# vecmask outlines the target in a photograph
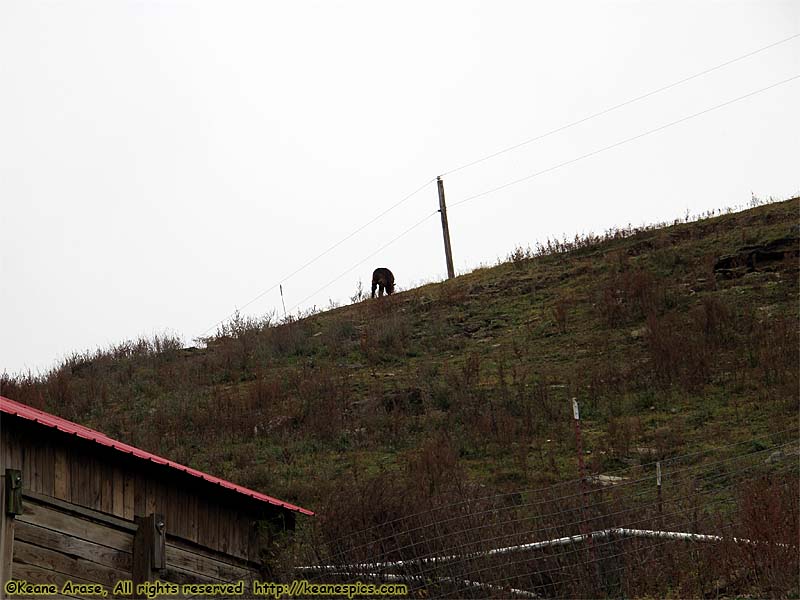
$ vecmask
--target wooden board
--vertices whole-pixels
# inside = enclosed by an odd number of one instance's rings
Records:
[[[133,521],[135,513],[135,478],[133,474],[126,471],[123,477],[123,513],[122,517],[126,520]]]
[[[188,498],[187,533],[186,537],[191,541],[196,543],[200,541],[198,538],[198,503],[199,499],[197,494],[189,494]]]
[[[19,470],[23,470],[23,463],[22,446],[19,433],[13,427],[9,427],[3,424],[3,434],[0,439],[4,448],[4,461],[3,470],[10,468]]]
[[[50,496],[54,496],[55,476],[55,458],[53,445],[48,440],[43,443],[42,450],[39,454],[41,474],[41,493]]]
[[[68,581],[78,584],[90,584],[94,582],[79,576],[71,576],[50,569],[35,565],[21,562],[15,562],[14,567],[14,579],[25,580],[32,583],[42,584],[51,583],[58,585],[60,589]],[[76,598],[76,596],[68,596],[58,595],[56,596],[47,596],[48,600],[51,598]],[[111,594],[110,588],[108,598],[117,598]],[[130,597],[120,597],[130,600]]]
[[[136,525],[131,521],[119,518],[113,515],[100,512],[95,510],[41,494],[38,494],[29,490],[23,490],[23,499],[32,501],[35,504],[44,506],[83,518],[104,523],[121,530],[127,530],[133,533],[136,531]]]
[[[88,482],[86,479],[86,475],[89,465],[78,459],[77,453],[71,452],[69,466],[70,499],[73,503],[88,507],[91,506],[87,497],[87,488]]]
[[[106,513],[113,514],[113,467],[107,462],[102,462],[98,461],[95,472],[95,478],[92,483],[99,491],[99,510]]]
[[[63,447],[57,447],[54,451],[54,496],[59,499],[69,502],[71,501],[70,479],[69,458],[69,452]]]
[[[124,518],[124,474],[122,469],[115,466],[112,471],[112,514],[121,518]]]
[[[79,577],[93,583],[99,583],[112,588],[120,579],[128,579],[130,576],[128,572],[112,568],[81,558],[68,555],[58,551],[31,544],[16,538],[14,548],[14,563],[26,564],[41,567],[62,574],[67,578]],[[16,579],[16,572],[13,573]]]
[[[179,584],[202,583],[221,583],[224,581],[193,572],[185,570],[175,566],[169,566],[159,573],[159,579],[173,583]]]
[[[147,498],[146,493],[146,481],[142,473],[138,472],[133,475],[133,494],[134,502],[133,506],[134,510],[134,515],[139,516],[144,516],[148,515],[146,502]]]
[[[131,553],[116,549],[33,524],[20,521],[16,524],[15,539],[23,542],[61,552],[77,558],[82,558],[119,571],[123,574],[129,574],[131,569]]]
[[[35,459],[33,455],[33,450],[27,445],[23,445],[21,448],[22,462],[22,467],[23,487],[27,488],[34,489],[34,477],[33,475],[34,471],[33,467]]]
[[[79,517],[28,501],[24,503],[24,513],[17,517],[18,522],[23,522],[43,527],[111,548],[130,553],[132,551],[133,533],[122,531],[100,523]]]
[[[254,576],[254,571],[246,564],[235,564],[224,560],[220,557],[216,557],[211,554],[181,543],[173,538],[168,537],[166,553],[168,566],[175,567],[197,575],[220,581],[226,581],[242,579],[246,580]]]
[[[93,583],[76,577],[67,577],[61,574],[37,566],[20,563],[14,563],[14,578],[18,580],[23,580],[37,584],[57,584],[59,588],[69,579],[76,583]],[[75,596],[67,596],[59,595],[57,596],[47,596],[48,600],[51,598],[75,598]]]

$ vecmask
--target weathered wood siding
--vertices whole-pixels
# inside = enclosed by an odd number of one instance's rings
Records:
[[[131,578],[131,557],[135,527],[119,520],[109,520],[106,515],[87,510],[78,513],[71,511],[65,505],[49,503],[44,496],[24,494],[24,513],[16,517],[13,553],[12,573],[14,578],[36,583],[53,583],[61,587],[68,581],[75,583],[98,583],[111,590],[118,581]]]
[[[165,525],[165,568],[154,574],[158,579],[175,583],[219,583],[243,580],[248,583],[260,577],[259,550],[266,542],[257,535],[256,522],[267,521],[293,529],[295,514],[262,503],[173,469],[138,459],[95,443],[12,416],[3,415],[0,424],[0,474],[7,469],[17,469],[22,472],[23,512],[12,518],[10,556],[11,577],[35,583],[53,583],[61,587],[66,581],[102,584],[110,593],[117,581],[133,579],[138,525],[135,518],[161,514]]]
[[[3,415],[2,435],[0,439],[0,463],[3,468],[21,469],[23,476],[23,486],[25,490],[130,521],[136,516],[163,513],[169,534],[222,553],[246,560],[257,560],[257,548],[253,547],[252,529],[256,520],[275,517],[281,512],[240,497],[234,493],[201,481],[189,475],[155,464],[151,465],[118,452],[58,431],[50,431],[16,418]],[[294,515],[287,516],[287,526],[292,527]]]
[[[220,583],[233,581],[244,580],[248,582],[259,578],[258,572],[248,563],[206,551],[183,540],[168,535],[166,552],[167,560],[167,568],[162,574],[164,580],[176,583]]]
[[[133,543],[136,525],[88,509],[72,510],[65,503],[48,501],[45,496],[25,494],[24,512],[16,519],[12,573],[14,578],[37,583],[54,583],[61,588],[68,580],[77,583],[99,583],[107,588],[111,597],[111,591],[118,581],[131,579]],[[258,571],[248,562],[208,550],[180,537],[167,535],[166,568],[159,573],[159,579],[179,584],[188,583],[219,583],[242,580],[249,582],[259,577]]]

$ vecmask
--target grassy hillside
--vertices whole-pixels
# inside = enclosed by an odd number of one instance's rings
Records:
[[[376,496],[390,493],[376,483],[391,480],[391,494],[410,492],[432,498],[455,485],[491,493],[533,488],[578,476],[570,398],[580,401],[587,469],[600,472],[754,438],[780,440],[796,436],[798,425],[798,259],[796,255],[748,268],[741,258],[715,273],[716,260],[744,248],[790,236],[796,252],[800,203],[797,198],[741,212],[658,228],[610,232],[604,236],[553,244],[535,251],[518,248],[502,264],[377,300],[368,300],[289,322],[233,319],[202,347],[185,349],[174,339],[142,340],[72,358],[43,377],[3,377],[1,393],[103,431],[126,442],[319,511],[342,510],[343,493],[351,506],[381,505]]]

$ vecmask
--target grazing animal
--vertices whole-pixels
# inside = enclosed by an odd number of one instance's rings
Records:
[[[374,270],[372,278],[372,290],[371,297],[374,298],[375,296],[376,289],[378,289],[380,298],[382,297],[385,291],[387,295],[391,295],[394,291],[394,283],[395,281],[393,273],[387,268],[378,268]]]

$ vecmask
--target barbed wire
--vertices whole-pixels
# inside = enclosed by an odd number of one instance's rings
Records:
[[[795,34],[707,69],[645,93],[584,117],[522,141],[452,169],[441,174],[442,177],[469,168],[485,161],[545,138],[619,109],[690,81],[725,67],[776,46],[786,43],[800,36],[800,34]]]

